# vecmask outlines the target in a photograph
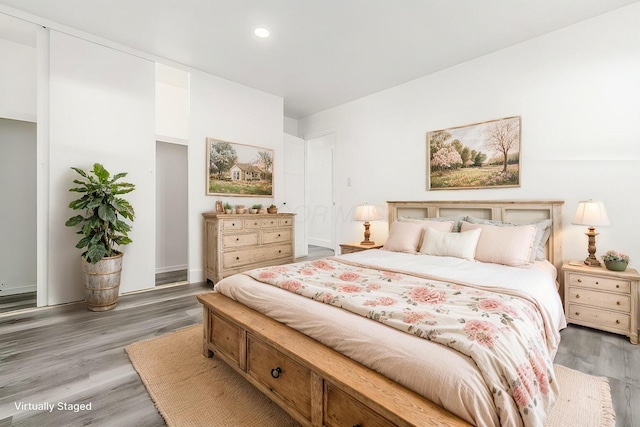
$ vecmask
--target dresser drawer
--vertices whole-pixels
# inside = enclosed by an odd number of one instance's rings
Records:
[[[254,219],[245,219],[243,223],[245,229],[259,229],[261,226],[262,220],[258,218]]]
[[[305,367],[249,334],[248,340],[247,359],[247,372],[266,386],[272,392],[292,406],[306,419],[311,420],[311,371]]]
[[[267,231],[263,231],[263,243],[266,244],[271,243],[286,242],[290,242],[292,238],[291,233],[291,229],[277,229],[279,230]]]
[[[357,426],[364,427],[385,427],[389,425],[388,421],[374,411],[346,393],[328,382],[325,382],[325,425],[328,427]]]
[[[630,282],[625,280],[599,277],[572,273],[569,276],[569,285],[592,288],[599,290],[603,290],[610,291],[630,293]]]
[[[277,227],[278,223],[278,219],[275,217],[273,218],[266,218],[262,219],[261,224],[262,228],[273,228]]]
[[[616,310],[629,313],[631,309],[631,297],[628,295],[617,293],[612,293],[600,292],[583,288],[570,287],[568,292],[569,302],[573,303],[589,305],[611,310]]]
[[[293,218],[287,217],[285,218],[279,218],[278,220],[278,224],[280,227],[291,226],[293,223]]]
[[[274,259],[287,257],[292,255],[292,251],[291,244],[280,244],[282,245],[260,247],[250,250],[225,252],[222,257],[223,259],[223,267],[227,269],[249,264],[262,262]]]
[[[251,245],[258,245],[258,233],[237,234],[223,235],[223,248],[231,248],[244,246]]]
[[[224,219],[226,220],[222,220],[222,229],[225,230],[242,230],[243,228],[243,223],[242,219]]]
[[[209,340],[214,343],[223,357],[234,362],[238,366],[244,366],[244,360],[240,361],[245,357],[242,349],[244,346],[244,331],[236,325],[214,314],[211,316],[210,335]]]
[[[617,329],[627,331],[629,331],[631,319],[629,314],[618,312],[608,311],[570,303],[567,315],[568,315],[570,321],[577,323],[583,323],[592,324],[607,329]]]

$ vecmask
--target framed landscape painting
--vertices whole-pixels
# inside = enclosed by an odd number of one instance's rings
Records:
[[[520,187],[521,117],[515,116],[480,123],[427,132],[427,190]]]
[[[207,183],[206,195],[250,196],[273,197],[273,165],[274,151],[266,148],[229,142],[211,138],[206,138],[207,152],[207,163],[206,167]]]

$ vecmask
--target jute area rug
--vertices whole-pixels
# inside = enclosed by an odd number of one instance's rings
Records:
[[[215,358],[205,358],[202,354],[202,325],[196,325],[157,338],[134,343],[125,348],[131,361],[168,426],[254,427],[270,427],[299,426],[297,422],[224,363]],[[592,376],[555,364],[556,374],[561,390],[559,399],[545,425],[549,427],[614,427],[615,415],[612,406],[609,384],[606,378]]]

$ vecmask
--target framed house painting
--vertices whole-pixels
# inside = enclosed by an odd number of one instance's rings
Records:
[[[427,190],[520,187],[521,117],[515,116],[480,123],[427,132]]]
[[[207,148],[206,165],[207,186],[206,195],[248,196],[273,197],[273,166],[274,150],[256,146],[240,144],[211,138],[206,138],[206,144]]]

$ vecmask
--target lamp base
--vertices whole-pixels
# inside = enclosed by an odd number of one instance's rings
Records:
[[[359,243],[362,245],[375,245],[375,242],[374,241],[366,240]]]
[[[584,264],[588,266],[595,267],[601,266],[601,264],[595,257],[590,255],[591,256],[587,257],[584,261]]]

